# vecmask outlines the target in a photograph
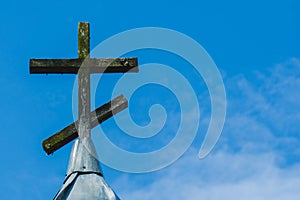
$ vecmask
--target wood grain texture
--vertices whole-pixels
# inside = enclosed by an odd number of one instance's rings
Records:
[[[90,127],[91,125],[91,129],[116,114],[128,107],[128,102],[126,98],[122,95],[120,95],[109,102],[103,105],[92,112],[90,114],[91,122]],[[59,131],[50,137],[46,139],[42,142],[42,145],[44,150],[48,155],[54,152],[68,143],[78,137],[77,127],[78,125],[78,121],[75,121],[75,122],[69,125],[65,128]]]
[[[30,73],[33,74],[77,74],[79,70],[83,63],[89,68],[89,73],[117,73],[134,72],[138,72],[138,59],[136,58],[90,58],[84,59],[78,58],[80,59],[30,59]],[[85,70],[82,67],[81,70]]]

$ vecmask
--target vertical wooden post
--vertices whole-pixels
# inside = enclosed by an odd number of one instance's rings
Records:
[[[78,122],[79,120],[78,127],[78,132],[79,138],[90,137],[91,133],[90,120],[90,75],[87,64],[87,62],[83,62],[82,69],[79,70],[78,77]],[[78,58],[85,59],[85,58],[89,58],[90,50],[90,32],[89,23],[84,22],[80,22],[78,25]]]

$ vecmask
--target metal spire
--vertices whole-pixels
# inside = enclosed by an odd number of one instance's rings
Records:
[[[101,169],[94,146],[90,138],[85,137],[81,139],[77,139],[74,144],[71,152],[68,170],[64,183],[62,187],[59,191],[54,198],[54,200],[115,200],[119,200],[119,198],[108,185],[105,181],[103,177]]]

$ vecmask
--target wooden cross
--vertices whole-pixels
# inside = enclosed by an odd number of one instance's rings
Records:
[[[138,72],[138,63],[137,58],[90,58],[90,33],[89,23],[84,22],[80,22],[78,26],[78,59],[30,59],[30,74],[78,74],[78,120],[42,142],[43,147],[47,154],[51,154],[55,151],[79,136],[82,138],[85,137],[90,137],[91,129],[100,123],[129,106],[126,98],[122,95],[105,104],[94,111],[90,113],[90,73],[115,73],[134,72]]]

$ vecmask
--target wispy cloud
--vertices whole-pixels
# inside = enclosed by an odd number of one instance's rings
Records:
[[[181,160],[169,169],[165,175],[159,178],[150,185],[142,188],[131,180],[125,180],[126,183],[133,183],[136,187],[128,190],[124,183],[124,190],[120,195],[125,199],[137,200],[138,199],[187,199],[250,199],[298,199],[300,195],[298,188],[300,181],[300,174],[299,170],[300,166],[286,169],[277,168],[274,159],[275,155],[269,154],[254,155],[243,153],[237,154],[223,153],[219,152],[207,158],[201,162],[191,155]]]
[[[233,77],[227,77],[225,81],[228,98],[228,108],[227,119],[224,130],[216,149],[212,154],[203,160],[197,160],[197,150],[193,148],[182,158],[173,165],[159,172],[138,176],[128,179],[125,175],[114,183],[116,189],[121,188],[117,191],[123,199],[135,200],[140,199],[187,199],[245,199],[273,199],[277,200],[288,199],[300,199],[299,189],[300,179],[300,153],[299,114],[300,103],[298,94],[300,90],[300,60],[294,58],[264,71],[257,71],[250,75],[240,75]]]

